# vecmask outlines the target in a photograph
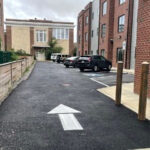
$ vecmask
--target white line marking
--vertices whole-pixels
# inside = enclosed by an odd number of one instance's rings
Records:
[[[131,150],[150,150],[150,148],[144,148],[142,149],[128,149]]]
[[[61,104],[46,114],[70,114],[77,113],[81,113],[81,112],[71,108],[62,104]]]
[[[79,130],[83,130],[83,128],[80,124],[79,122],[73,114],[59,114],[59,117],[64,130],[67,131]]]
[[[90,78],[91,80],[98,83],[107,87],[109,87],[107,84],[103,83],[92,78]]]

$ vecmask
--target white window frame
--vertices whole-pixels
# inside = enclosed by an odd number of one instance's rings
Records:
[[[107,14],[107,2],[106,0],[103,4],[103,10],[102,8],[103,12],[103,16]]]
[[[53,31],[53,37],[59,40],[69,40],[69,29],[65,28],[54,28]]]
[[[123,32],[124,31],[125,23],[125,15],[121,15],[123,16],[119,16],[118,28],[118,32]]]
[[[39,42],[46,42],[46,31],[44,30],[36,30],[36,41]]]
[[[89,21],[87,20],[89,19],[87,15],[85,18],[86,27],[87,26]]]
[[[120,5],[121,5],[127,1],[125,0],[118,0],[120,1]]]
[[[88,41],[88,32],[86,32],[85,35],[85,41]]]

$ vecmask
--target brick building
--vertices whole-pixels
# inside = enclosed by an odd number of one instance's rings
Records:
[[[113,57],[112,58],[112,62],[114,67],[118,66],[117,65],[117,61],[123,61],[124,63],[124,68],[125,68],[129,69],[130,67],[131,49],[132,32],[132,28],[133,12],[133,4],[134,0],[119,0],[119,2],[115,1],[114,17],[114,21],[113,38],[113,54],[111,53]],[[125,45],[125,49],[123,49],[123,42]]]
[[[78,54],[79,56],[84,55],[89,55],[91,50],[91,25],[92,9],[92,2],[90,2],[85,8],[85,9],[80,12],[78,16],[78,34],[77,32],[78,38],[77,36],[78,44]]]
[[[21,49],[26,51],[26,53],[32,54],[36,54],[36,56],[40,59],[44,59],[44,53],[42,58],[40,50],[49,47],[48,44],[52,37],[56,38],[57,42],[57,46],[61,46],[63,49],[62,54],[72,55],[74,46],[74,24],[70,22],[55,22],[48,20],[36,20],[38,19],[32,20],[24,20],[10,19],[6,19],[6,34],[7,50],[9,50],[12,48],[16,50],[17,50]]]
[[[134,89],[135,93],[139,93],[140,88],[141,72],[141,63],[144,61],[146,61],[150,63],[150,1],[148,0],[139,0],[138,18],[138,24],[137,31],[138,29],[137,36],[137,40],[136,53],[136,57],[135,74],[135,85]],[[148,97],[150,97],[150,87],[148,90]],[[150,86],[150,72],[149,74],[149,88]]]
[[[100,30],[99,34],[100,38],[98,39],[100,40],[99,43],[99,54],[102,55],[111,61],[112,60],[113,48],[113,36],[114,20],[114,10],[115,0],[101,0],[100,3]]]
[[[0,46],[1,44],[1,50],[4,50],[5,49],[5,45],[4,32],[4,19],[3,6],[3,0],[0,0],[0,35],[1,41]]]

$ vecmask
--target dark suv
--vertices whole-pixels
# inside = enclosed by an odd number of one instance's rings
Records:
[[[100,70],[101,69],[107,69],[105,70],[110,71],[112,67],[112,63],[108,60],[103,57],[104,56],[95,55],[93,56],[83,56],[79,58],[78,63],[78,67],[82,73],[84,70],[85,69],[91,69],[96,72]]]

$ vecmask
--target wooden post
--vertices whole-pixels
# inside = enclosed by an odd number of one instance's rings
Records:
[[[138,119],[141,120],[145,120],[146,118],[146,113],[147,97],[148,81],[149,65],[149,63],[147,62],[143,62],[142,65],[141,80],[140,87],[140,91],[139,104]]]
[[[120,106],[121,104],[121,100],[122,86],[122,82],[123,68],[123,63],[121,60],[119,63],[118,61],[117,73],[116,86],[116,102],[115,100],[116,105]]]

